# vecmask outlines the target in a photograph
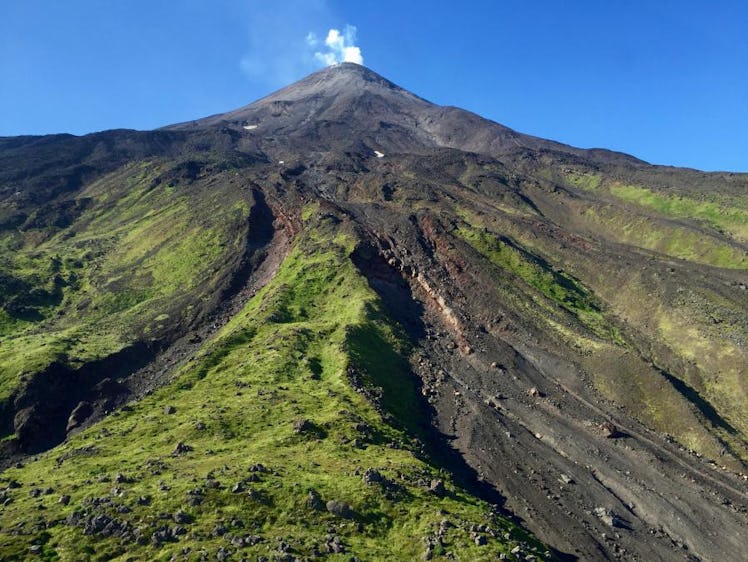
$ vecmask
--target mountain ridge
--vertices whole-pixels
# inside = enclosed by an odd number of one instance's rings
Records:
[[[387,99],[389,107],[406,107],[412,112],[428,114],[414,125],[423,128],[447,148],[468,147],[477,152],[495,156],[511,147],[556,150],[577,155],[593,155],[598,153],[635,162],[646,163],[630,155],[601,148],[582,149],[520,133],[499,123],[488,120],[474,113],[452,106],[440,106],[411,93],[364,66],[353,63],[340,63],[321,70],[293,84],[238,109],[197,120],[169,126],[164,129],[210,126],[223,122],[229,123],[248,122],[255,118],[257,110],[268,105],[288,103],[311,97],[334,98],[342,97],[345,104],[357,96],[369,95]],[[448,143],[438,131],[429,131],[428,122],[446,122],[454,130],[454,120],[450,119],[450,114],[456,114],[462,128],[484,128],[490,126],[482,138],[467,141],[463,138],[457,139],[453,146]],[[393,103],[393,98],[402,98]]]
[[[3,512],[0,551],[12,560],[41,552],[50,559],[91,557],[134,559],[264,556],[287,559],[349,554],[372,559],[462,556],[471,559],[525,556],[605,560],[738,559],[746,526],[746,372],[748,329],[748,176],[653,166],[623,154],[579,149],[527,136],[459,109],[435,106],[361,66],[346,64],[326,69],[238,110],[153,131],[119,130],[88,135],[0,139],[0,410]]]

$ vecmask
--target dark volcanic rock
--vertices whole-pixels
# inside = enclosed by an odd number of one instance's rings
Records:
[[[20,410],[15,415],[13,425],[15,434],[22,445],[31,444],[44,435],[46,428],[35,407],[31,406]]]
[[[364,483],[369,484],[381,484],[385,482],[385,478],[377,470],[369,468],[364,473],[362,479]]]
[[[132,326],[121,338],[132,346],[83,365],[63,355],[39,372],[9,373],[8,385],[16,385],[0,405],[3,440],[1,466],[60,444],[70,432],[161,386],[202,349],[275,273],[291,247],[313,229],[321,245],[343,233],[351,243],[350,261],[378,299],[373,308],[408,344],[400,348],[380,343],[388,358],[368,368],[355,364],[365,353],[353,353],[346,373],[353,387],[372,403],[386,423],[417,430],[422,443],[400,445],[434,460],[471,491],[515,514],[534,534],[558,549],[560,559],[741,560],[748,532],[744,480],[748,441],[743,373],[748,360],[745,217],[748,176],[653,166],[627,155],[599,149],[584,150],[522,134],[458,108],[436,106],[358,65],[344,63],[324,70],[238,110],[154,131],[108,131],[91,135],[0,138],[0,227],[13,253],[29,246],[50,261],[49,279],[35,288],[3,250],[0,295],[2,311],[40,331],[92,315],[98,294],[137,295],[151,272],[146,265],[114,273],[100,266],[116,255],[92,244],[84,226],[129,197],[140,173],[157,167],[144,186],[152,194],[166,187],[194,213],[194,226],[209,232],[210,216],[234,203],[252,207],[207,277],[162,305],[170,321]],[[260,485],[248,495],[230,496],[231,484],[250,482],[234,467],[187,496],[184,505],[204,505],[217,496],[272,505],[269,484],[284,485],[280,465],[272,473],[250,472]],[[118,529],[118,506],[100,499],[69,518],[79,527],[101,534]],[[392,439],[353,416],[346,421],[345,454],[354,455]],[[305,418],[281,420],[295,442],[325,437],[325,427]],[[330,377],[318,357],[298,357],[302,378],[322,390]],[[208,411],[182,412],[203,437],[222,426]],[[158,545],[176,539],[183,524],[131,535]],[[357,472],[378,494],[392,492],[377,471]],[[89,445],[58,456],[58,465],[101,453]],[[171,459],[174,466],[148,465],[143,478],[184,468],[186,458]],[[299,492],[296,502],[321,510],[327,508],[319,494]],[[443,482],[422,481],[435,505],[446,492]],[[278,324],[315,311],[282,311],[268,311]],[[415,395],[392,396],[391,381],[412,383]],[[322,553],[338,552],[343,544],[333,536],[318,545]],[[239,559],[238,544],[203,555]],[[445,547],[429,535],[426,551],[434,559]],[[337,517],[350,516],[350,505],[332,501]],[[263,389],[257,398],[279,400],[283,391]],[[137,496],[125,482],[116,483],[118,494]],[[476,527],[472,545],[493,535]],[[184,457],[192,447],[180,442],[172,455]],[[234,390],[247,400],[247,382],[237,381]],[[524,558],[535,556],[524,543],[514,553]],[[347,333],[346,345],[354,345],[359,333]],[[81,280],[92,295],[80,295]]]
[[[73,410],[69,416],[66,428],[66,433],[80,426],[93,412],[93,407],[89,402],[81,401]]]
[[[617,427],[612,423],[608,421],[604,421],[606,422],[601,423],[599,427],[601,433],[604,437],[609,438],[613,438],[619,436],[619,431]]]
[[[185,512],[180,510],[174,514],[173,518],[176,523],[183,524],[187,524],[192,522],[193,520],[192,516]]]
[[[297,419],[292,423],[293,428],[296,433],[304,433],[313,431],[315,427],[311,421],[307,419]]]
[[[318,511],[321,511],[326,508],[325,504],[322,499],[319,493],[316,490],[312,489],[308,491],[307,502],[307,506],[311,509]]]
[[[435,479],[437,480],[432,480],[429,486],[429,491],[438,496],[445,496],[446,492],[443,481],[439,479]]]
[[[182,442],[178,442],[172,454],[174,456],[183,455],[193,450],[193,447]]]

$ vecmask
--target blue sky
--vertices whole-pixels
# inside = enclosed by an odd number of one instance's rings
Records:
[[[205,0],[0,0],[0,135],[70,132],[77,134],[112,128],[147,129],[234,109],[306,75],[341,53],[324,44],[330,28],[341,31],[335,47],[358,47],[365,65],[434,103],[463,107],[523,132],[583,147],[603,147],[626,152],[651,162],[713,170],[748,171],[748,1],[603,0],[503,0],[464,2],[458,10],[454,1]]]

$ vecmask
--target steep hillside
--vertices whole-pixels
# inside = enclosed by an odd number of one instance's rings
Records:
[[[748,176],[659,167],[611,151],[578,149],[521,134],[459,109],[435,106],[356,64],[333,66],[237,111],[152,132],[112,131],[83,136],[0,138],[0,463],[0,559],[89,559],[418,559],[514,559],[737,560],[743,555],[748,523],[746,469],[748,451]]]

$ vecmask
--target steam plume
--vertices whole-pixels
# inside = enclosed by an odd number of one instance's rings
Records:
[[[360,47],[355,45],[357,28],[354,26],[346,25],[342,34],[339,29],[330,29],[324,41],[326,51],[316,51],[314,54],[315,59],[327,66],[333,65],[342,62],[350,62],[358,64],[363,64],[363,59]],[[307,43],[312,47],[318,47],[319,41],[312,32],[307,35]]]

